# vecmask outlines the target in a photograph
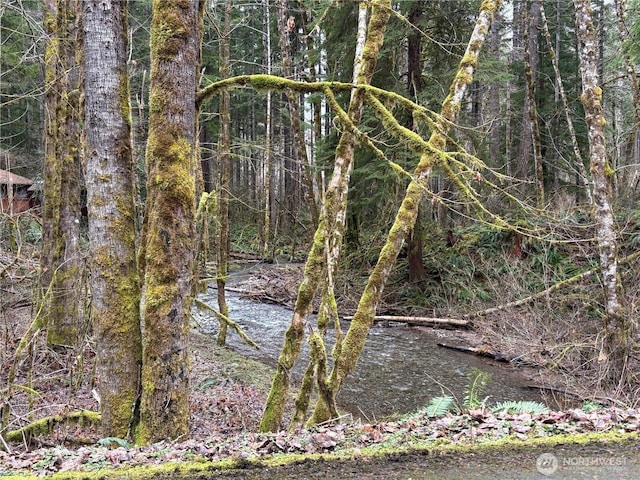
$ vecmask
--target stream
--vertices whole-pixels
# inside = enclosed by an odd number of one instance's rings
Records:
[[[448,330],[427,330],[403,326],[386,327],[375,325],[370,331],[365,346],[355,370],[346,379],[338,398],[339,407],[355,416],[371,422],[392,414],[402,414],[414,411],[428,404],[431,398],[443,395],[452,395],[462,404],[469,381],[469,376],[474,368],[482,370],[490,375],[491,381],[483,391],[481,398],[488,397],[487,405],[510,400],[524,400],[543,401],[538,392],[525,389],[526,379],[515,369],[481,357],[438,347],[437,342],[447,342]],[[241,298],[237,293],[227,292],[230,318],[237,322],[252,340],[260,346],[260,351],[245,344],[233,330],[229,329],[227,340],[229,346],[246,356],[275,367],[283,344],[285,332],[291,320],[293,310],[277,305],[257,302]],[[218,321],[209,313],[202,312],[198,321],[203,332],[212,336],[217,333]],[[305,342],[301,358],[294,369],[294,377],[300,378],[306,366],[308,347]],[[215,290],[199,298],[217,309]],[[329,330],[326,341],[329,349],[333,330]],[[342,328],[346,332],[349,325],[345,321]]]

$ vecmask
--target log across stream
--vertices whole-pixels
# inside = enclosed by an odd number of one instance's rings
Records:
[[[453,395],[462,403],[471,373],[475,367],[488,373],[492,380],[484,392],[488,405],[507,400],[527,400],[542,401],[539,392],[526,389],[528,382],[515,368],[499,364],[491,360],[448,349],[438,347],[437,343],[450,341],[451,332],[446,330],[434,330],[429,332],[406,326],[386,327],[376,324],[371,330],[364,350],[353,374],[348,377],[339,396],[339,402],[342,408],[366,420],[371,420],[392,414],[411,412],[425,405],[435,396]],[[292,311],[279,305],[260,303],[240,298],[237,293],[228,292],[227,297],[230,315],[261,348],[257,350],[244,344],[234,332],[229,333],[228,344],[245,355],[275,366],[284,338],[284,333],[292,318]],[[218,322],[210,312],[203,311],[198,321],[205,332],[213,334],[217,333]],[[302,357],[293,374],[300,376],[306,365],[306,343]],[[199,297],[213,307],[217,306],[215,293]]]

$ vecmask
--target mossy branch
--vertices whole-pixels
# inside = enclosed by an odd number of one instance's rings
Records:
[[[420,160],[405,195],[375,266],[362,293],[354,318],[345,337],[340,357],[336,359],[329,377],[329,386],[333,393],[337,394],[345,378],[354,368],[364,346],[368,332],[373,322],[376,308],[398,254],[409,230],[415,223],[418,211],[418,206],[433,167],[440,162],[439,153],[446,149],[446,133],[449,123],[455,120],[468,85],[471,83],[479,52],[485,39],[494,14],[499,8],[501,1],[485,0],[482,4],[479,16],[464,57],[460,64],[458,72],[452,84],[449,95],[442,104],[442,119],[432,133],[428,143],[428,148],[423,148],[422,141],[412,143],[412,147],[418,147],[421,152]],[[311,421],[319,422],[327,419],[328,412],[322,402],[318,402]]]
[[[100,413],[88,410],[81,410],[64,414],[51,416],[39,419],[19,429],[7,432],[3,436],[4,440],[8,442],[17,442],[28,441],[35,436],[51,434],[56,426],[61,424],[98,425],[101,419]]]
[[[225,321],[227,325],[231,327],[236,331],[243,341],[252,347],[260,349],[259,345],[252,340],[236,322],[232,320],[227,316],[218,311],[205,302],[197,298],[193,299],[197,305],[210,311],[217,317]]]

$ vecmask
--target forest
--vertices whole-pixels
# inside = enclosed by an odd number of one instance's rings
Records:
[[[471,417],[497,439],[495,425],[511,421],[507,435],[535,437],[608,430],[635,432],[640,426],[638,299],[640,143],[640,2],[629,0],[6,0],[0,4],[0,461],[0,474],[51,474],[59,470],[87,469],[93,455],[103,455],[94,470],[130,461],[134,444],[150,464],[167,441],[178,459],[242,457],[241,453],[331,452],[355,438],[367,445],[404,430],[410,438],[458,435]],[[488,407],[481,394],[489,375],[475,370],[463,399],[444,392],[419,411],[364,425],[347,420],[338,395],[357,369],[372,328],[395,328],[400,324],[427,331],[460,330],[457,349],[525,370],[531,385],[556,405],[517,400]],[[227,304],[232,291],[254,300],[285,304],[290,316],[272,365],[246,363],[261,384],[221,378],[248,361],[227,344],[232,337],[260,349],[262,340],[246,332]],[[99,445],[87,455],[52,453],[51,447]],[[200,317],[215,321],[215,334],[202,332]],[[255,278],[236,280],[248,264]],[[444,415],[454,423],[433,422]]]

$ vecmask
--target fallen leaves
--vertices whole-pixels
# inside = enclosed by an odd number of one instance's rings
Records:
[[[433,419],[420,412],[398,420],[367,424],[338,424],[290,432],[283,431],[269,434],[241,433],[234,436],[212,433],[204,438],[194,438],[178,443],[161,442],[147,447],[124,447],[113,443],[109,446],[85,446],[75,449],[57,447],[10,453],[0,451],[0,475],[26,473],[44,476],[63,471],[83,471],[116,468],[120,466],[152,465],[198,459],[214,461],[226,458],[244,459],[290,453],[358,452],[367,445],[378,444],[407,446],[445,440],[454,443],[478,442],[503,438],[510,436],[524,440],[535,437],[546,437],[563,433],[579,433],[611,431],[634,432],[640,429],[640,410],[613,408],[591,411],[573,409],[562,412],[554,411],[532,414],[501,411],[494,413],[488,409],[478,409],[459,415],[449,414]]]

